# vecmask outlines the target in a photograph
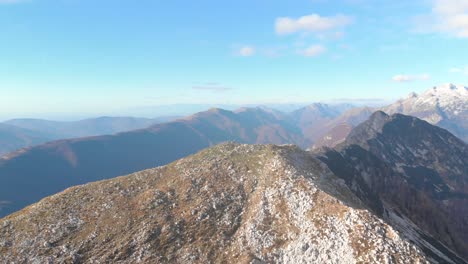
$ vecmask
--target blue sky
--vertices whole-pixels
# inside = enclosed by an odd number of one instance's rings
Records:
[[[187,1],[129,0],[0,0],[0,117],[76,113],[96,114],[107,113],[125,114],[126,109],[156,105],[181,103],[226,104],[311,102],[338,99],[376,99],[393,100],[414,91],[420,92],[432,86],[449,82],[468,85],[468,0],[416,0],[412,1],[362,0],[297,0],[293,1],[259,0],[220,1],[210,0]]]

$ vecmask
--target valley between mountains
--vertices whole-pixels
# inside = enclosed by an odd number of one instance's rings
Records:
[[[372,108],[335,109],[325,104],[315,104],[287,114],[266,108],[245,108],[234,111],[213,109],[173,121],[114,135],[59,140],[23,149],[3,156],[0,161],[0,236],[0,260],[9,263],[221,263],[225,262],[262,263],[468,263],[468,146],[466,142],[468,87],[449,85],[435,87],[420,95],[412,95],[380,110]]]
[[[229,111],[215,108],[173,121],[162,123],[164,119],[108,118],[89,119],[77,122],[66,123],[35,120],[14,120],[6,122],[8,126],[18,126],[19,131],[28,130],[29,136],[21,136],[22,140],[39,143],[54,131],[67,135],[90,135],[122,130],[135,127],[140,129],[110,135],[64,139],[22,149],[0,156],[0,217],[18,210],[49,195],[59,192],[71,186],[114,177],[166,164],[210,146],[227,141],[252,144],[294,144],[306,149],[318,149],[324,146],[333,147],[343,142],[354,127],[368,119],[372,113],[379,109],[365,107],[353,108],[349,105],[338,105],[334,106],[317,103],[299,109],[290,113],[284,113],[270,108],[242,108],[236,111]],[[447,84],[432,88],[419,96],[414,94],[382,109],[388,113],[400,112],[418,117],[446,129],[466,142],[468,111],[468,87]],[[3,145],[14,141],[15,135],[9,134]],[[146,129],[140,127],[156,122]],[[0,132],[0,145],[2,145],[2,137]]]

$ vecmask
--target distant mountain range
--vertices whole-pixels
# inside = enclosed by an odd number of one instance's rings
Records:
[[[241,143],[252,143],[295,144],[305,149],[311,147],[316,150],[324,146],[333,147],[343,142],[351,131],[373,113],[375,109],[365,107],[352,109],[350,105],[338,105],[314,104],[289,113],[285,113],[265,107],[253,108],[244,108],[234,111],[229,111],[216,108],[174,121],[155,125],[142,129],[110,135],[61,140],[23,149],[3,156],[0,160],[0,217],[6,215],[42,198],[74,185],[110,178],[165,164],[194,153],[204,148],[226,141],[235,141]],[[15,125],[27,128],[41,130],[40,135],[46,135],[35,140],[49,140],[48,135],[54,131],[60,132],[63,136],[68,133],[78,133],[82,136],[88,133],[104,132],[109,135],[113,131],[123,130],[136,125],[146,126],[152,120],[127,118],[121,119],[103,119],[84,120],[78,124],[64,124],[45,121],[15,120],[7,122],[8,126]],[[420,98],[432,98],[423,101],[437,102],[437,110],[446,119],[439,119],[439,125],[451,123],[446,128],[451,132],[460,134],[467,122],[461,122],[466,116],[466,102],[468,98],[463,95],[467,88],[458,86],[449,85],[434,89]],[[450,101],[447,97],[456,101],[452,104],[442,102]],[[25,142],[29,144],[32,140],[28,138]],[[384,109],[396,109],[390,106]],[[407,111],[407,108],[395,108]]]
[[[318,148],[324,146],[334,146],[344,141],[350,130],[350,128],[354,127],[368,118],[375,110],[381,110],[389,114],[399,113],[414,116],[446,129],[466,142],[468,142],[468,87],[460,85],[448,84],[434,87],[424,92],[420,95],[412,93],[406,98],[384,107],[380,108],[358,108],[352,109],[329,122],[323,125],[328,129],[326,133],[314,140],[313,148]]]
[[[134,130],[144,128],[154,124],[165,122],[175,119],[177,117],[164,117],[152,119],[127,117],[101,117],[97,118],[66,122],[37,119],[15,119],[0,123],[0,156],[7,153],[26,147],[28,147],[54,140],[102,135],[108,135],[126,131]]]
[[[3,123],[0,123],[0,156],[9,152],[28,146],[37,145],[54,139],[50,134],[44,133],[27,129]]]
[[[393,104],[381,109],[388,114],[399,113],[414,116],[427,121],[432,124],[442,127],[450,131],[455,135],[467,142],[468,142],[468,87],[460,85],[448,84],[434,87],[419,95],[412,93],[407,98],[400,100]]]
[[[327,148],[314,152],[306,152],[295,146],[222,144],[164,166],[113,179],[70,188],[0,220],[0,260],[17,263],[25,260],[41,263],[52,259],[57,262],[126,263],[359,263],[465,263],[468,256],[468,145],[445,130],[414,117],[397,114],[390,116],[378,110],[366,121],[353,129],[346,140],[334,149]],[[286,134],[274,114],[258,109],[246,109],[236,112],[214,109],[186,119],[135,132],[119,134],[111,138],[95,138],[94,142],[68,143],[68,153],[77,168],[83,164],[80,159],[89,154],[93,158],[112,157],[114,166],[127,165],[127,158],[134,162],[148,156],[148,160],[159,155],[173,159],[175,148],[190,150],[232,137],[245,141],[255,142],[274,141],[278,144],[301,139]],[[139,146],[122,145],[105,153],[78,152],[79,148],[100,142],[95,151],[126,141],[135,137],[142,139]],[[48,162],[46,157],[35,175],[40,179]],[[117,160],[116,152],[126,152],[125,159]],[[145,146],[155,141],[162,145]],[[165,141],[156,141],[153,134]],[[151,147],[159,151],[150,152]]]
[[[413,93],[406,98],[384,107],[379,108],[371,107],[355,107],[351,104],[344,103],[338,104],[315,103],[304,107],[299,104],[280,104],[269,107],[259,107],[266,111],[275,112],[275,116],[290,126],[298,127],[302,133],[304,140],[310,144],[304,147],[313,149],[325,146],[332,147],[344,141],[351,129],[368,118],[375,110],[382,110],[390,114],[401,113],[418,117],[431,123],[447,129],[463,140],[468,141],[468,126],[466,121],[468,117],[468,96],[467,87],[447,84],[432,88],[420,95]],[[54,140],[103,135],[107,135],[144,128],[154,124],[170,121],[177,117],[165,117],[154,119],[126,117],[102,117],[71,122],[64,122],[35,119],[13,119],[0,124],[0,155],[5,154],[23,148]],[[185,107],[194,106],[192,110],[199,109],[205,105],[185,105]],[[231,109],[235,106],[225,105]],[[243,107],[247,109],[253,107]]]
[[[122,117],[102,117],[68,122],[37,119],[13,119],[0,123],[0,156],[20,149],[55,140],[67,139],[105,135],[110,135],[122,132],[146,128],[152,125],[174,120],[178,117],[169,116],[152,119],[146,118]],[[345,110],[353,106],[349,104],[338,104],[330,105],[317,103],[299,109],[288,114],[273,108],[265,107],[256,107],[271,113],[283,124],[288,124],[289,127],[296,126],[304,132],[305,137],[304,141],[312,142],[320,132],[321,124],[337,116]],[[273,106],[289,110],[293,107],[300,107],[300,105],[273,105]],[[239,111],[243,109],[251,109],[254,107],[244,107],[234,111]]]
[[[350,105],[342,105],[338,106],[338,107],[320,103],[315,103],[308,106],[299,109],[289,114],[288,117],[292,123],[298,126],[301,130],[305,139],[306,139],[310,142],[314,142],[320,135],[324,134],[327,130],[326,124],[338,117],[346,110],[347,110],[353,107]]]
[[[340,143],[344,141],[352,129],[369,118],[372,113],[376,111],[376,109],[367,107],[361,107],[359,108],[353,108],[348,110],[331,120],[323,124],[322,125],[321,133],[316,136],[313,141],[314,143],[312,149],[319,148],[325,146],[329,147],[333,147]]]
[[[258,108],[253,109],[245,108],[235,112],[219,109],[211,109],[186,118],[171,122],[155,125],[148,128],[106,136],[102,136],[55,141],[6,155],[0,160],[0,216],[4,216],[42,198],[74,185],[110,178],[153,167],[163,165],[198,151],[209,146],[226,141],[234,141],[246,143],[268,143],[281,144],[292,143],[302,146],[307,146],[308,142],[303,139],[300,129],[284,121],[279,113]]]
[[[219,108],[227,110],[234,111],[240,108],[255,108],[257,107],[273,109],[286,113],[289,113],[306,106],[311,103],[267,103],[265,104],[177,104],[153,106],[128,109],[128,113],[133,116],[166,116],[170,115],[175,116],[186,116],[212,108]],[[356,101],[347,102],[346,100],[341,100],[339,101],[332,101],[326,104],[339,107],[349,105],[357,105],[361,106],[364,102]],[[365,101],[373,105],[377,104],[382,105],[382,102]]]

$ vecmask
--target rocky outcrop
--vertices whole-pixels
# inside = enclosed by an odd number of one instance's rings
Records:
[[[370,119],[354,129],[345,141],[335,149],[325,149],[318,155],[338,177],[342,178],[355,194],[378,214],[404,233],[427,251],[431,251],[435,248],[442,252],[449,252],[440,243],[444,244],[453,251],[466,258],[468,257],[468,145],[445,130],[414,117],[397,114],[390,116],[380,111],[373,114]],[[425,237],[429,235],[436,238],[428,245]]]
[[[136,173],[127,176],[71,188],[0,220],[0,259],[6,263],[48,263],[263,263],[419,263],[434,262],[434,252],[426,252],[370,211],[366,205],[350,190],[343,180],[335,176],[325,165],[310,154],[292,146],[222,144],[165,166]],[[437,251],[440,257],[450,261],[451,257]]]

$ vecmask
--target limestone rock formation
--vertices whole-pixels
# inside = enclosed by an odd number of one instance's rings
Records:
[[[373,213],[368,208],[348,187],[343,180],[337,177],[320,161],[311,154],[293,146],[253,145],[242,145],[229,143],[217,146],[164,166],[113,179],[70,188],[0,220],[0,262],[11,263],[194,263],[424,263],[435,261],[429,255]]]

